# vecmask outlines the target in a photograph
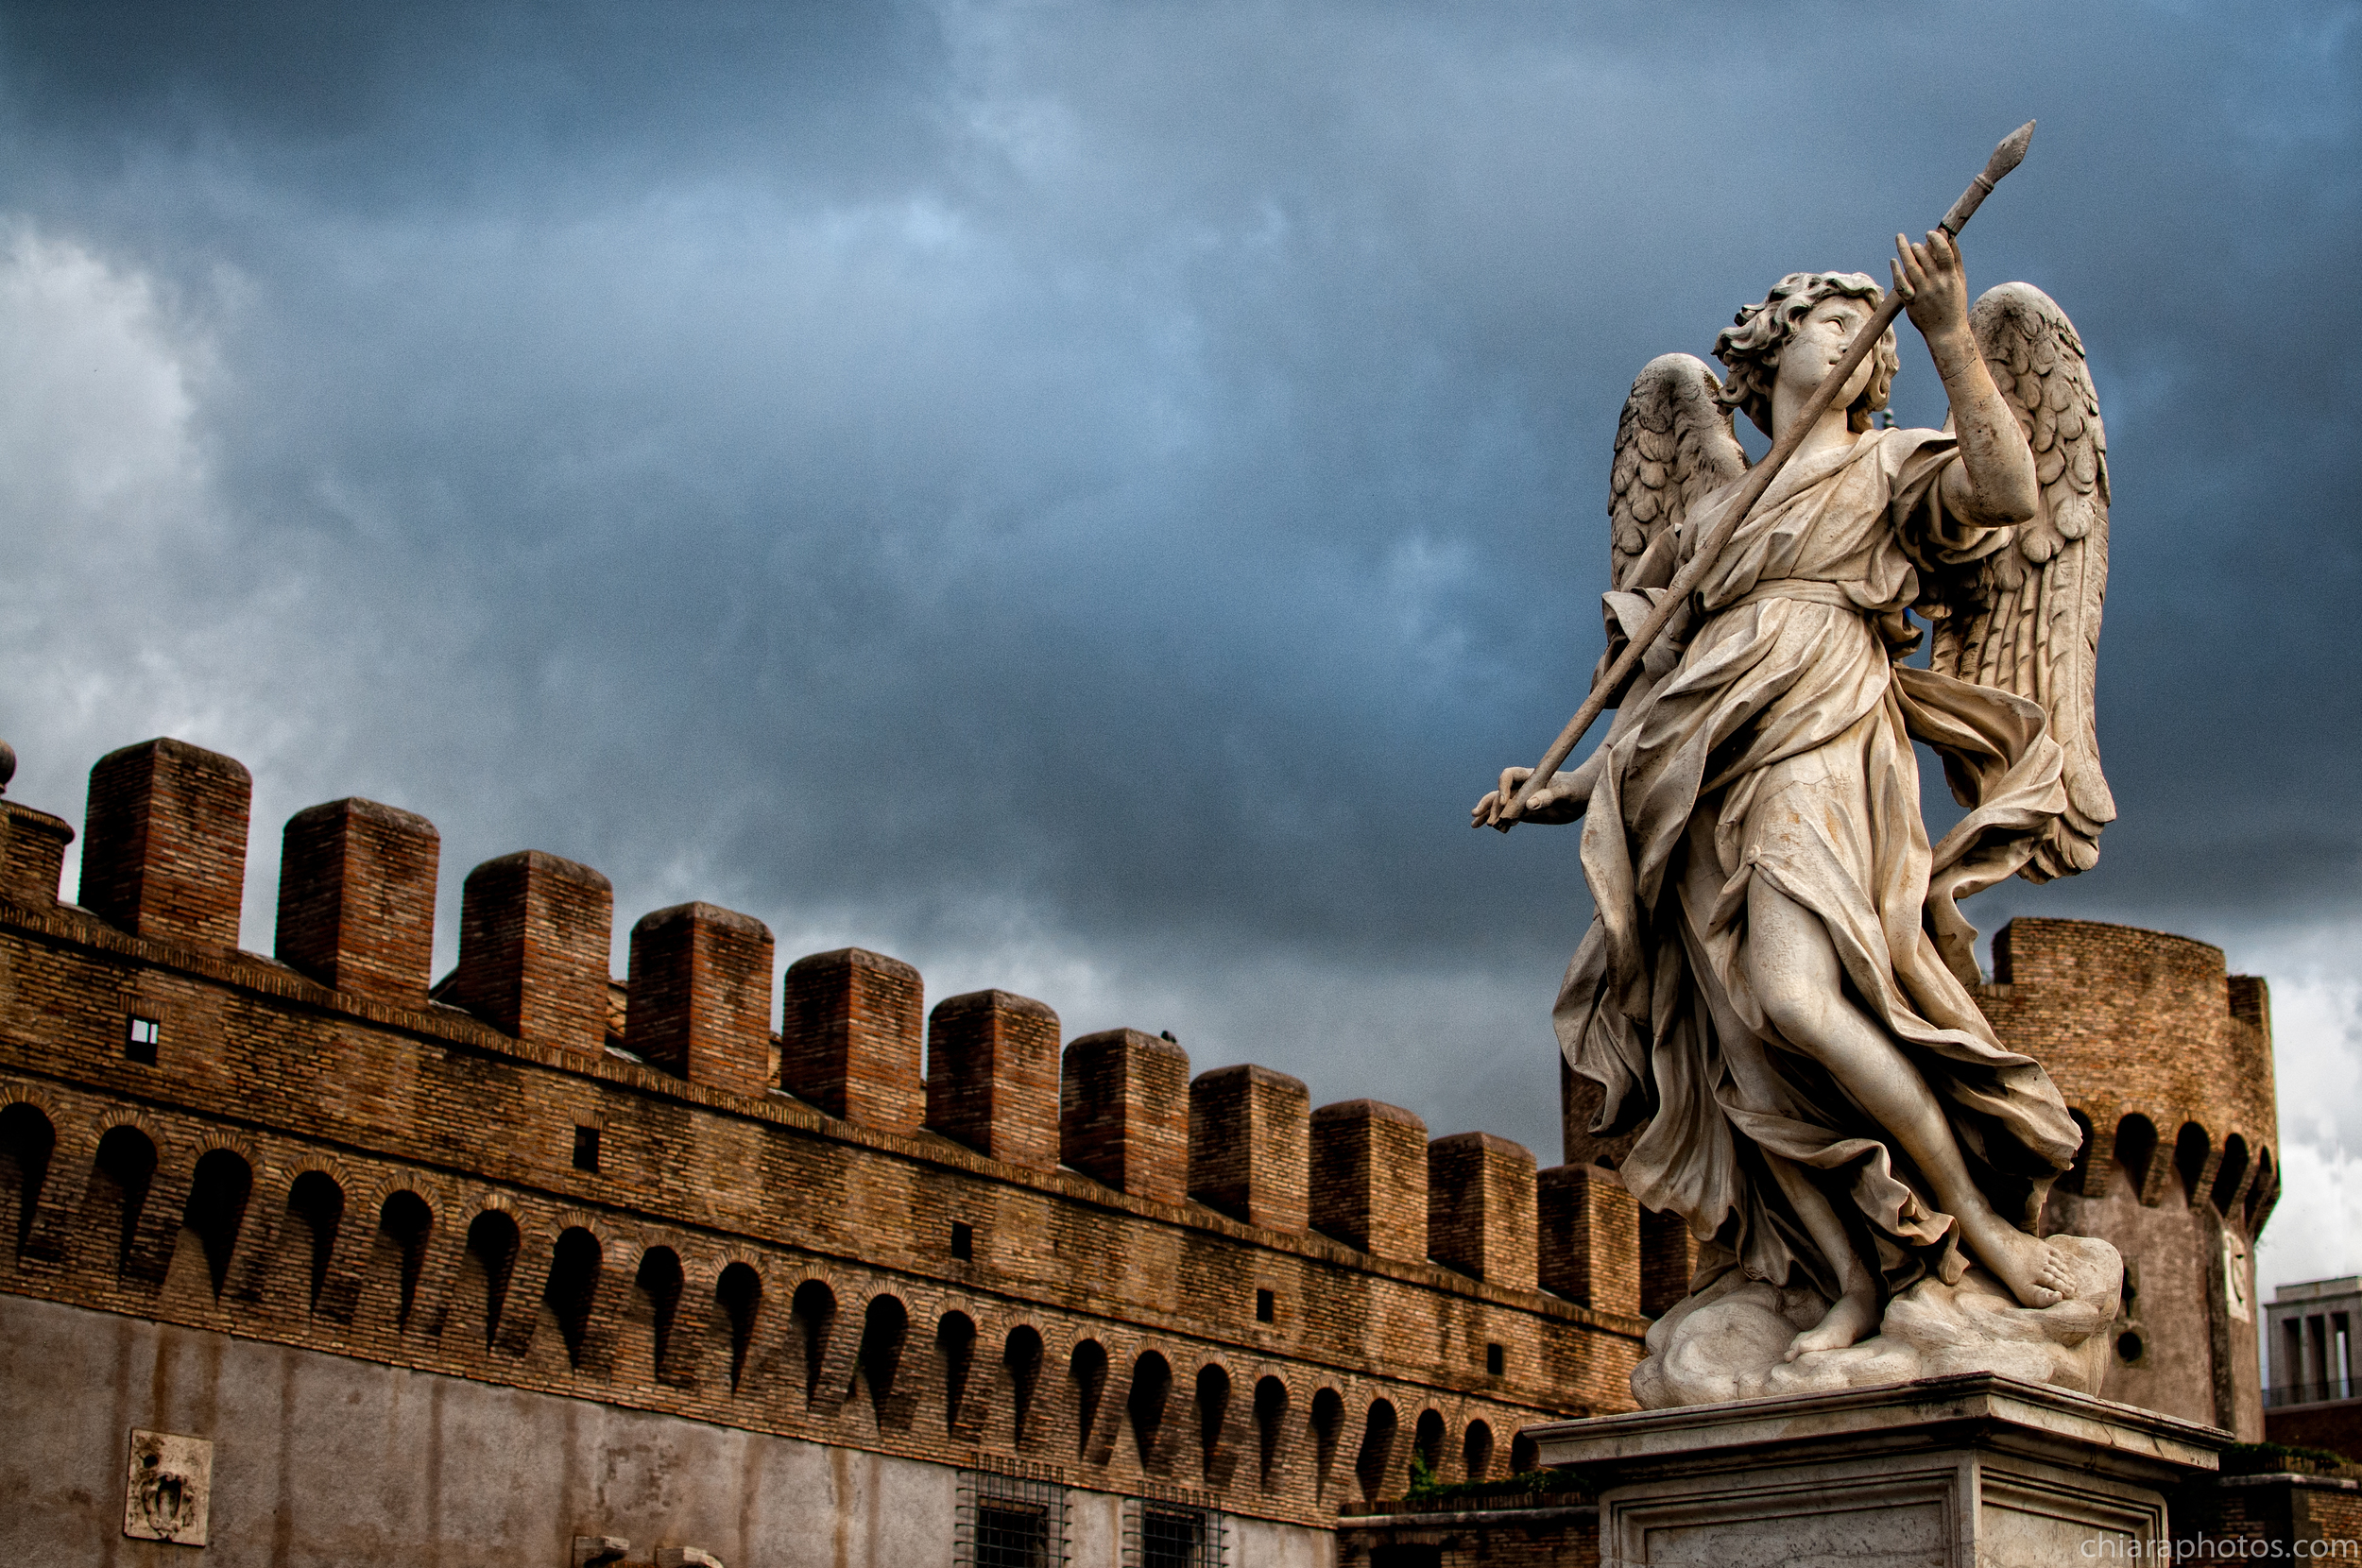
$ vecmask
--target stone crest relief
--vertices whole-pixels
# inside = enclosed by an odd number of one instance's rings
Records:
[[[213,1441],[205,1439],[134,1429],[129,1434],[129,1453],[123,1533],[128,1537],[200,1547],[208,1543]]]

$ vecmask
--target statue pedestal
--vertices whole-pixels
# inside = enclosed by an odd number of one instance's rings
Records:
[[[1674,1564],[1746,1568],[1818,1563],[1947,1568],[2047,1568],[2082,1561],[2148,1560],[2147,1542],[2171,1539],[2166,1499],[2184,1483],[2212,1474],[2231,1434],[2147,1411],[1983,1372],[1881,1387],[1672,1408],[1529,1427],[1544,1466],[1576,1468],[1599,1490],[1601,1568]]]

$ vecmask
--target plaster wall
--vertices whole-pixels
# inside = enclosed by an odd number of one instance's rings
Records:
[[[734,1568],[932,1568],[952,1564],[957,1473],[953,1468],[406,1370],[0,1294],[0,1560],[170,1568],[354,1568],[385,1563],[410,1568],[564,1568],[575,1534],[624,1536],[641,1562],[659,1545],[702,1546]],[[128,1434],[135,1426],[214,1440],[211,1542],[202,1552],[122,1535]],[[1331,1533],[1257,1521],[1234,1521],[1235,1561],[1280,1568],[1326,1568],[1335,1559]],[[1117,1568],[1121,1499],[1075,1491],[1073,1568]]]
[[[2117,1321],[2107,1331],[2114,1339],[2104,1398],[2233,1430],[2241,1441],[2260,1441],[2264,1434],[2261,1381],[2254,1324],[2254,1258],[2239,1236],[2202,1201],[2194,1202],[2171,1181],[2166,1201],[2144,1205],[2129,1172],[2115,1165],[2103,1198],[2082,1197],[2060,1184],[2045,1215],[2044,1232],[2100,1236],[2114,1244],[2127,1260],[2130,1290]],[[2237,1246],[2226,1249],[2226,1232]]]

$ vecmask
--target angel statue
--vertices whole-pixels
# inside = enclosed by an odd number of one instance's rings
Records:
[[[1680,1214],[1702,1246],[1687,1309],[1754,1285],[1768,1364],[1754,1380],[1635,1389],[1649,1405],[1806,1387],[1817,1357],[1876,1355],[1874,1382],[1962,1368],[1909,1359],[1888,1308],[1922,1281],[1960,1288],[1980,1264],[1991,1307],[2059,1318],[2045,1342],[2068,1356],[2114,1314],[2117,1279],[2097,1280],[2098,1242],[2036,1235],[2045,1196],[2078,1153],[2080,1132],[2043,1066],[2002,1044],[1974,1000],[1976,935],[1956,901],[2015,873],[2038,882],[2091,867],[2114,808],[2095,747],[2093,681],[2107,555],[2104,436],[2080,338],[2054,302],[2024,282],[1994,288],[1971,309],[1958,244],[1941,228],[1922,245],[1898,236],[1891,278],[1942,377],[1951,411],[1943,430],[1874,427],[1899,365],[1891,328],[1847,381],[1620,692],[1611,731],[1585,760],[1535,792],[1522,820],[1583,823],[1580,856],[1597,912],[1566,972],[1553,1014],[1566,1062],[1604,1090],[1596,1134],[1636,1133],[1619,1176],[1646,1208]],[[1777,440],[1885,298],[1862,273],[1793,273],[1737,314],[1714,345],[1728,382],[1688,354],[1654,359],[1636,380],[1616,435],[1605,671],[1737,491],[1749,463],[1730,426],[1735,409]],[[1921,816],[1915,741],[1933,748],[1966,815],[1932,847]],[[1494,824],[1532,770],[1510,768],[1474,811]],[[1910,611],[1933,623],[1931,661],[1906,663],[1924,639]]]

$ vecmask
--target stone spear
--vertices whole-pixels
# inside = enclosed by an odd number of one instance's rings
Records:
[[[1681,605],[1697,588],[1802,441],[1908,302],[1894,290],[1855,336],[1840,363],[1830,371],[1762,460],[1746,472],[1739,492],[1630,639],[1627,646],[1558,736],[1533,772],[1492,825],[1505,831],[1521,817],[1534,793],[1544,787],[1605,707],[1610,694],[1621,688]],[[1997,145],[1984,167],[1943,217],[1940,226],[1955,237],[1997,183],[2023,161],[2036,125],[2028,120]]]

